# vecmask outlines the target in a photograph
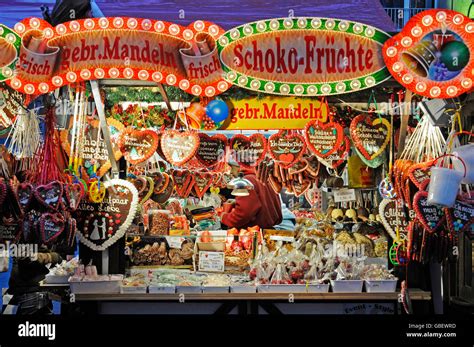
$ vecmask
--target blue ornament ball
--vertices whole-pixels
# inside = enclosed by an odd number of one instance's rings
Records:
[[[223,121],[228,117],[229,113],[229,109],[227,105],[224,101],[220,100],[212,100],[206,107],[206,114],[216,123]]]

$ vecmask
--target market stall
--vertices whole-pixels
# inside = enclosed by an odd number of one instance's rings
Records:
[[[473,237],[474,206],[471,192],[474,170],[471,125],[468,112],[474,72],[472,20],[454,11],[428,10],[413,17],[395,37],[373,26],[345,19],[296,17],[261,20],[225,30],[217,24],[198,20],[186,26],[154,19],[111,17],[79,19],[53,26],[38,18],[26,18],[11,29],[0,25],[0,51],[5,61],[0,73],[4,103],[0,111],[3,141],[0,163],[1,241],[17,244],[37,244],[47,250],[43,264],[53,264],[40,287],[44,292],[55,286],[66,301],[88,312],[113,313],[188,312],[201,302],[205,312],[230,313],[236,306],[239,313],[276,313],[289,311],[321,313],[393,313],[433,312],[441,299],[441,269],[459,265],[460,245]],[[66,260],[53,261],[58,253]]]

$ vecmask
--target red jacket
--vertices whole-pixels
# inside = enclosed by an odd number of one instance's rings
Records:
[[[268,184],[265,185],[256,179],[255,173],[247,173],[244,177],[250,181],[254,185],[254,189],[249,191],[249,196],[237,196],[235,207],[230,213],[225,213],[222,217],[221,222],[228,227],[243,228],[251,227],[257,225],[263,228],[270,228],[282,222],[282,214],[280,201],[279,197]]]

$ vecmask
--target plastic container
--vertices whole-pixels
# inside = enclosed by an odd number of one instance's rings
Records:
[[[176,286],[176,292],[180,294],[191,294],[202,293],[202,287],[200,286]]]
[[[68,282],[70,275],[64,275],[60,276],[56,275],[46,275],[45,278],[44,283],[49,284],[68,284]]]
[[[143,286],[121,286],[120,289],[120,293],[123,294],[146,294],[147,292],[147,286],[145,285]]]
[[[230,292],[233,293],[249,294],[258,292],[257,291],[257,286],[251,285],[232,285],[230,288]]]
[[[230,289],[229,290],[229,286],[203,286],[202,288],[202,292],[205,293],[229,293]]]
[[[119,294],[121,285],[123,279],[123,275],[111,275],[107,281],[101,278],[97,280],[89,280],[85,281],[74,277],[70,277],[68,281],[70,285],[71,292],[75,294]]]
[[[398,280],[365,280],[365,284],[366,292],[371,293],[383,293],[388,292],[392,293],[396,291],[396,288]]]
[[[325,293],[329,292],[329,289],[330,285],[328,284],[309,284],[307,287],[307,292],[310,293]]]
[[[306,285],[302,284],[270,284],[268,285],[258,285],[257,289],[259,293],[306,293]]]
[[[459,159],[452,162],[461,162],[464,168],[464,174],[458,171],[453,169],[442,167],[433,166],[431,169],[431,175],[428,192],[427,203],[431,205],[437,205],[447,207],[452,207],[456,199],[461,181],[466,173],[466,166],[463,160],[454,155],[449,154],[440,157],[435,160],[434,165],[440,159],[444,157],[451,156]]]
[[[340,293],[358,293],[362,292],[363,285],[364,281],[362,280],[331,280],[331,284],[333,292]]]
[[[148,292],[151,294],[175,294],[176,292],[176,287],[174,286],[156,286],[150,285],[148,288]]]

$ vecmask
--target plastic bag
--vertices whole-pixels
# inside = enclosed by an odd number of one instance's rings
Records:
[[[271,278],[270,284],[293,284],[293,281],[291,280],[289,275],[285,268],[284,264],[280,263],[278,263]]]

